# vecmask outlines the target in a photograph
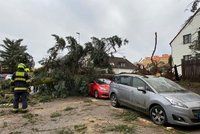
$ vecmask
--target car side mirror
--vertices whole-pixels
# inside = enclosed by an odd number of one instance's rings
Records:
[[[146,91],[145,87],[138,87],[137,90],[139,91],[143,91],[141,92],[146,93]]]

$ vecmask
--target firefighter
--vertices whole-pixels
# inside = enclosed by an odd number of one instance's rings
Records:
[[[12,77],[12,81],[11,83],[13,87],[14,85],[14,95],[13,108],[13,112],[17,113],[19,110],[19,101],[21,97],[22,105],[22,112],[27,112],[27,106],[28,108],[27,99],[27,91],[29,84],[29,77],[27,73],[26,71],[25,73],[25,65],[23,63],[19,63],[17,68],[18,68],[16,72],[15,72]]]
[[[28,74],[30,71],[30,69],[29,68],[25,68],[25,70]]]

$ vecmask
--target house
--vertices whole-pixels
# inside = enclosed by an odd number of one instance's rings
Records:
[[[113,56],[109,58],[109,62],[111,66],[113,71],[115,74],[124,73],[131,73],[136,71],[137,67],[134,65],[124,57],[123,58],[119,57],[113,57]]]
[[[155,55],[157,56],[153,56],[153,60],[158,63],[161,63],[158,65],[164,65],[168,64],[168,62],[170,55],[168,54],[162,54],[161,56]],[[152,65],[151,57],[145,57],[141,62],[140,60],[140,64],[142,64],[146,69],[151,63]]]
[[[192,45],[198,47],[196,46],[200,44],[200,9],[198,9],[186,22],[184,25],[173,39],[170,43],[171,48],[171,52],[173,60],[173,65],[177,65],[178,67],[178,73],[181,74],[182,74],[181,62],[183,58],[187,60],[194,56],[198,56],[197,55],[192,49],[190,49]]]

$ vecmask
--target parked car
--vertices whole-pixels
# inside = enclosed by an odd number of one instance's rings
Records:
[[[12,78],[12,74],[8,74],[5,76],[5,80],[11,80]]]
[[[4,80],[4,78],[2,74],[0,74],[0,81]]]
[[[187,90],[176,83],[168,79],[162,77],[150,76],[143,76],[131,74],[122,74],[114,76],[114,81],[110,85],[110,97],[112,106],[117,107],[121,105],[125,105],[126,106],[145,113],[149,115],[152,120],[155,124],[162,125],[166,123],[181,125],[200,125],[200,95]]]
[[[110,85],[111,81],[112,80],[106,79],[100,78],[102,79],[97,79],[93,81],[89,84],[88,85],[89,91],[89,95],[94,97],[97,98],[109,98],[109,93],[110,87],[109,83]]]

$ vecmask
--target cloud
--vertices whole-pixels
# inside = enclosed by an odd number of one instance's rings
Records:
[[[158,48],[156,54],[170,53],[169,43],[178,31],[184,22],[191,14],[183,11],[191,1],[175,0],[156,0],[152,1],[148,0],[106,0],[55,0],[22,0],[18,1],[8,0],[4,1],[0,0],[0,43],[6,37],[13,39],[22,38],[24,39],[23,44],[28,46],[28,50],[35,60],[37,62],[47,55],[46,51],[52,46],[54,45],[54,40],[51,34],[57,34],[63,37],[71,35],[72,36],[77,37],[76,32],[81,32],[80,39],[82,44],[90,40],[90,37],[95,36],[101,38],[116,35],[129,40],[129,44],[123,47],[119,50],[118,55],[125,56],[132,62],[137,61],[141,58],[151,55],[154,44],[154,32],[158,32]]]

